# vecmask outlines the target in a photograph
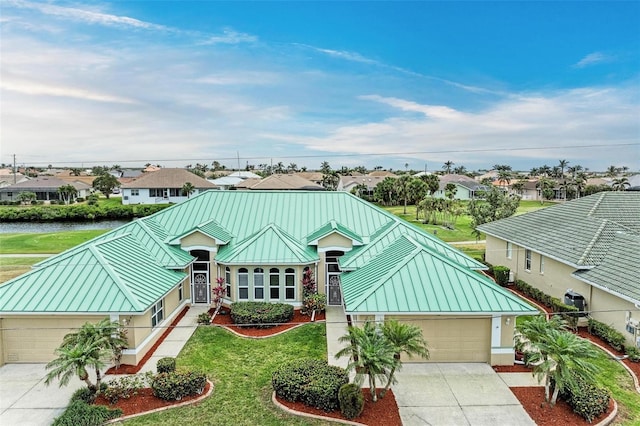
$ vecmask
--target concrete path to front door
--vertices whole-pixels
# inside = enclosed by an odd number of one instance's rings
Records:
[[[397,375],[398,383],[392,387],[399,409],[403,424],[407,426],[496,426],[500,425],[521,426],[535,426],[534,422],[526,412],[503,379],[488,364],[478,363],[405,363]],[[345,358],[335,359],[335,354],[345,345],[338,342],[339,338],[347,333],[347,321],[342,307],[329,306],[326,315],[326,329],[328,364],[346,367],[349,360]]]

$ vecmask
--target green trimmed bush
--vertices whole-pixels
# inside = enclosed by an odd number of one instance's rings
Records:
[[[258,328],[267,328],[272,327],[277,324],[288,322],[292,320],[294,313],[293,306],[291,305],[280,303],[256,302],[237,302],[231,304],[231,317],[234,324],[240,324]]]
[[[608,325],[598,321],[590,318],[588,321],[588,332],[600,338],[607,343],[614,349],[618,351],[624,352],[625,347],[624,346],[626,340],[623,334],[619,332],[612,327]]]
[[[494,266],[493,269],[493,273],[497,283],[501,286],[507,286],[509,280],[510,268],[509,268],[505,266]]]
[[[316,294],[309,295],[304,298],[303,305],[301,309],[301,312],[306,315],[310,315],[315,310],[317,313],[324,312],[326,308],[326,295],[322,294],[314,293]]]
[[[311,359],[301,359],[285,363],[272,374],[272,385],[278,397],[291,402],[299,401],[307,405],[329,412],[339,408],[338,393],[341,386],[349,382],[348,373],[343,369],[336,366],[329,366],[326,361]]]
[[[166,357],[159,359],[157,362],[156,369],[157,367],[157,373],[169,373],[175,371],[176,367],[176,359],[172,357]]]
[[[361,388],[355,384],[349,383],[340,387],[338,394],[338,398],[341,412],[344,417],[348,419],[353,419],[359,416],[362,412],[364,408],[364,397]]]
[[[625,352],[628,357],[629,360],[633,362],[640,362],[640,349],[630,346],[625,348]]]
[[[180,400],[184,397],[192,395],[197,395],[202,393],[206,385],[206,377],[203,373],[189,372],[173,372],[156,374],[151,386],[154,396],[166,400]]]
[[[119,409],[110,409],[107,407],[99,405],[91,405],[81,400],[75,400],[68,406],[61,416],[57,417],[53,422],[53,426],[99,426],[112,419],[122,416],[123,412]]]
[[[148,386],[148,384],[152,382],[154,373],[150,372],[126,376],[122,376],[108,382],[107,387],[103,392],[104,397],[109,400],[111,404],[115,404],[119,399],[128,399],[132,396],[137,395],[140,390]]]
[[[558,395],[572,407],[573,411],[581,416],[590,423],[597,417],[608,410],[610,396],[608,390],[596,386],[587,382],[581,377],[574,375],[576,385],[572,387],[567,387]]]
[[[82,387],[74,392],[71,397],[70,402],[82,401],[88,404],[92,404],[96,398],[96,392],[88,387]]]
[[[205,325],[207,325],[211,323],[211,317],[208,312],[204,312],[200,314],[199,314],[197,318],[197,320],[198,324]]]

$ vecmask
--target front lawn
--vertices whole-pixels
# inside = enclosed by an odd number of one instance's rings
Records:
[[[46,259],[46,257],[0,257],[0,284],[31,270],[32,265]]]
[[[287,361],[302,358],[326,359],[326,350],[325,324],[308,324],[278,336],[265,339],[252,339],[240,338],[221,328],[209,326],[199,327],[177,358],[177,366],[199,371],[204,371],[215,384],[215,389],[211,397],[196,405],[143,416],[127,421],[128,425],[189,425],[209,424],[248,425],[324,425],[329,423],[304,419],[286,414],[271,404],[271,376],[278,366]]]
[[[95,230],[68,231],[49,233],[28,233],[0,234],[0,254],[32,254],[51,253],[56,254],[80,244],[105,233],[110,230],[107,229]]]

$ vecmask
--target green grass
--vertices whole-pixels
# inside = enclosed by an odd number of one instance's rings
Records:
[[[177,366],[204,372],[215,385],[213,395],[197,405],[179,408],[136,418],[126,422],[132,425],[257,425],[324,425],[329,423],[321,422],[289,415],[278,409],[271,402],[271,376],[277,367],[287,361],[302,358],[326,359],[326,341],[324,324],[309,324],[281,335],[266,339],[246,339],[237,337],[222,329],[215,327],[199,327],[177,358]]]
[[[620,363],[609,358],[603,351],[601,357],[595,360],[595,364],[598,365],[600,372],[598,376],[599,385],[610,390],[612,398],[617,401],[619,408],[619,412],[618,416],[613,424],[620,425],[640,425],[640,395],[634,388],[632,379],[626,370],[620,364]]]
[[[109,230],[94,230],[72,231],[49,233],[26,233],[0,234],[0,254],[29,254],[58,253],[96,237],[108,231]]]
[[[8,258],[4,257],[0,257],[0,283],[7,281],[30,270],[32,265],[47,258],[45,257],[14,257]]]

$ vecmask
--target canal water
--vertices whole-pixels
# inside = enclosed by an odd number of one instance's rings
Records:
[[[72,222],[22,222],[0,223],[0,234],[13,233],[47,233],[80,230],[88,230],[113,229],[130,222],[125,220],[106,220],[104,221]]]

